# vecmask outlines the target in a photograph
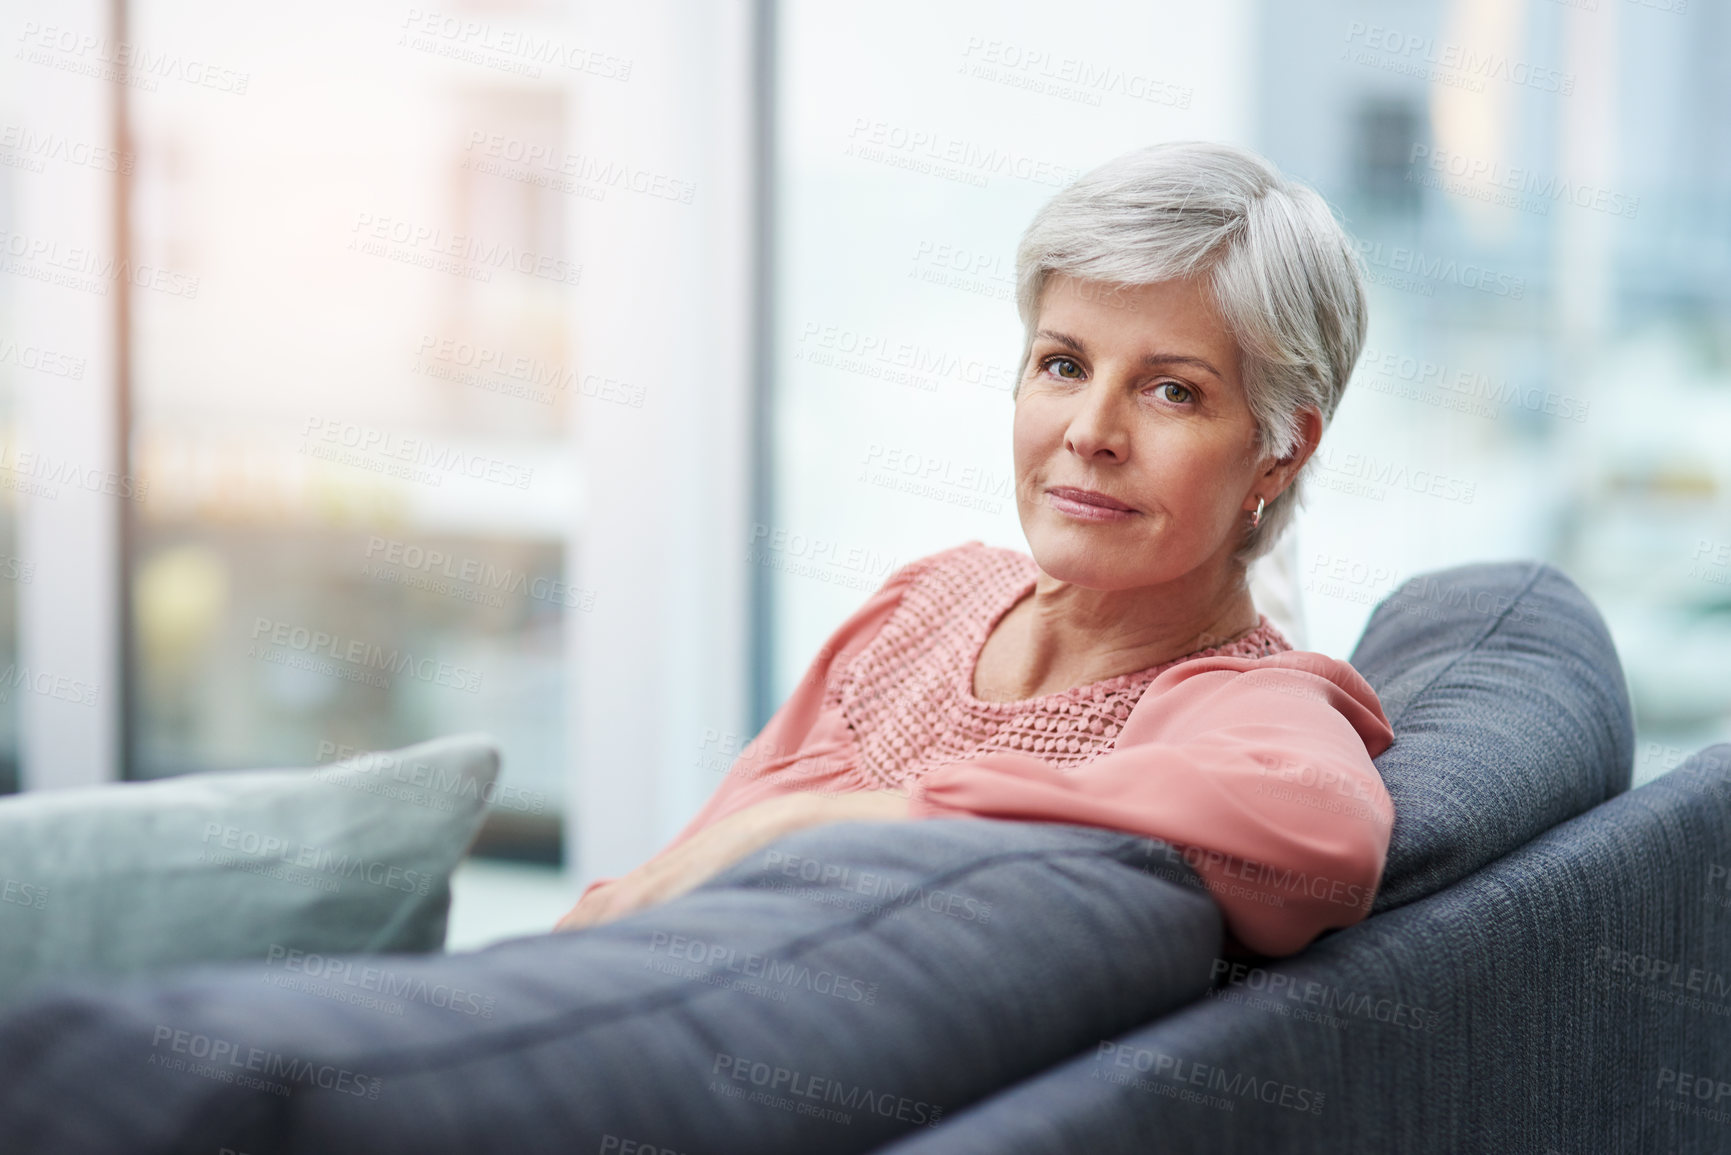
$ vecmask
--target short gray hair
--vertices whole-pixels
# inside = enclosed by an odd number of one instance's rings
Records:
[[[1266,160],[1242,148],[1211,142],[1174,142],[1133,150],[1080,176],[1041,208],[1021,238],[1017,253],[1017,304],[1026,332],[1013,400],[1027,369],[1042,292],[1051,273],[1115,285],[1142,285],[1206,273],[1216,305],[1241,349],[1248,403],[1256,423],[1258,452],[1284,458],[1298,448],[1300,409],[1315,406],[1326,425],[1335,412],[1364,342],[1367,313],[1360,258],[1324,199],[1311,188],[1285,177]],[[1301,499],[1308,462],[1288,488],[1265,507],[1259,527],[1249,530],[1236,558],[1246,564],[1274,547]]]

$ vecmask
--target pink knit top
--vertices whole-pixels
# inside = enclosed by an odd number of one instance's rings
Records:
[[[993,703],[973,696],[974,668],[993,627],[1033,589],[1039,567],[1025,554],[973,541],[904,565],[831,636],[781,709],[739,756],[705,806],[661,853],[726,815],[782,793],[899,789],[910,794],[910,818],[967,816],[1090,824],[1158,838],[1174,847],[1210,888],[1236,941],[1268,956],[1295,953],[1326,928],[1349,925],[1366,916],[1386,857],[1393,808],[1371,759],[1392,743],[1392,733],[1373,691],[1350,665],[1317,653],[1295,651],[1265,617],[1248,633],[1160,665],[1031,699]]]
[[[824,709],[841,709],[857,744],[852,765],[832,783],[866,789],[899,788],[942,764],[995,751],[1029,753],[1062,770],[1080,766],[1111,748],[1138,700],[1158,673],[1190,658],[1222,654],[1256,658],[1292,648],[1264,616],[1256,628],[1225,643],[1142,670],[1047,695],[1019,701],[986,701],[973,696],[974,674],[985,643],[998,622],[1034,588],[1039,566],[1027,554],[982,546],[949,551],[942,564],[933,564],[902,593],[900,604],[869,645],[825,690]]]

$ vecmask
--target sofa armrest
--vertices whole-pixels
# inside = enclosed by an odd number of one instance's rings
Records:
[[[978,1153],[1302,1152],[1607,1151],[1717,1152],[1731,1149],[1731,744],[1702,751],[1675,771],[1555,828],[1448,889],[1321,940],[1302,954],[1257,970],[1228,971],[1220,962],[1211,995],[1137,1031],[1106,1041],[947,1120],[939,1129],[880,1149],[898,1155]]]

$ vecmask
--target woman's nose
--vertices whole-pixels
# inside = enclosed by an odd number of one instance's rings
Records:
[[[1128,435],[1122,404],[1123,389],[1106,377],[1097,377],[1074,396],[1074,407],[1066,431],[1066,446],[1081,457],[1091,457],[1103,451],[1121,458],[1127,445]]]

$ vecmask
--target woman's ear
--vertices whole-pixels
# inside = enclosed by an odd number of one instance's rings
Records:
[[[1302,467],[1318,447],[1323,430],[1323,421],[1320,411],[1313,407],[1307,407],[1299,411],[1298,418],[1299,439],[1290,455],[1275,461],[1264,473],[1264,479],[1274,487],[1274,495],[1277,496],[1288,488]]]

